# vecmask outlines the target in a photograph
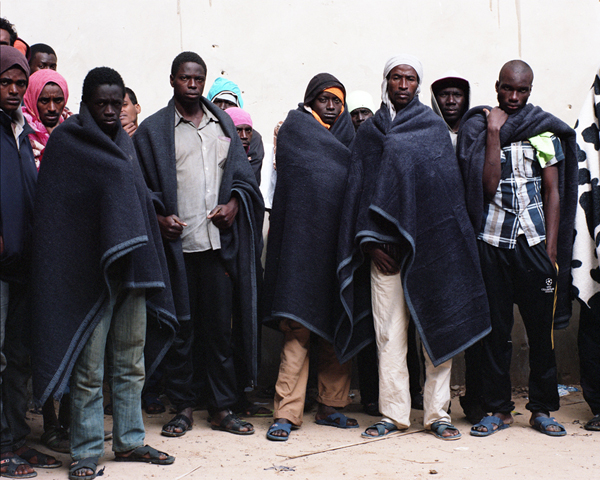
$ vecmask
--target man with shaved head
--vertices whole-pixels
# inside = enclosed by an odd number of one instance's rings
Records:
[[[514,59],[503,66],[495,86],[499,105],[495,107],[477,107],[469,111],[463,119],[459,133],[457,152],[464,179],[468,209],[478,240],[477,245],[490,307],[493,332],[481,341],[481,358],[476,359],[481,371],[481,392],[484,411],[493,413],[472,427],[471,436],[488,436],[513,424],[510,374],[513,303],[517,303],[525,325],[530,347],[529,401],[526,408],[531,412],[530,424],[537,430],[551,436],[562,436],[566,434],[565,428],[548,415],[558,409],[557,374],[552,335],[553,326],[567,323],[570,313],[570,301],[567,289],[572,248],[577,166],[573,130],[559,119],[527,103],[532,90],[533,72],[528,63]]]

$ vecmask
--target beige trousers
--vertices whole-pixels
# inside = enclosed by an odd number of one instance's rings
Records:
[[[299,323],[289,319],[285,319],[280,322],[280,328],[284,335],[284,343],[281,354],[281,359],[278,377],[275,389],[274,410],[274,418],[285,418],[297,427],[302,425],[305,400],[309,371],[309,355],[310,331]],[[317,401],[322,404],[333,407],[343,408],[350,403],[349,394],[351,375],[351,362],[340,364],[335,354],[333,346],[328,342],[319,337],[318,386],[318,394]]]
[[[371,263],[371,290],[374,325],[379,359],[379,408],[384,417],[383,420],[393,423],[400,429],[407,429],[410,425],[411,400],[409,386],[409,375],[406,358],[408,347],[408,328],[410,316],[406,303],[400,275],[384,275]],[[439,420],[450,421],[450,417],[447,413],[450,402],[451,359],[435,368],[424,350],[426,368],[425,382],[423,395],[424,409],[424,426],[429,429],[432,423]]]

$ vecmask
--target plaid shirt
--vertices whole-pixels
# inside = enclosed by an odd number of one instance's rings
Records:
[[[483,223],[478,239],[496,247],[511,249],[515,248],[517,235],[525,234],[529,247],[545,241],[546,236],[545,223],[541,191],[542,181],[541,177],[542,167],[537,157],[536,152],[529,141],[513,143],[502,148],[501,155],[501,178],[494,198],[484,206]],[[545,164],[544,168],[555,164],[564,159],[564,155],[559,141],[556,137],[552,137],[555,152],[555,156]]]

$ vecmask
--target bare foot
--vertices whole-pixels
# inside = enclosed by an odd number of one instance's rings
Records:
[[[549,418],[549,415],[545,413],[541,412],[532,412],[532,414],[530,420],[530,425],[534,427],[534,422],[535,418],[541,417],[544,418]],[[557,425],[548,424],[544,429],[545,431],[552,432],[559,432],[564,431]]]
[[[241,420],[234,414],[228,409],[226,409],[219,412],[212,416],[211,427],[214,427],[215,429],[224,430],[233,433],[246,433],[253,432],[254,428],[252,424]],[[222,427],[221,423],[228,415],[232,415],[233,419],[229,421],[226,425]]]
[[[277,437],[288,437],[288,433],[286,431],[282,430],[275,430],[271,432],[270,431],[270,435]],[[284,424],[291,424],[291,422],[284,418],[277,418],[276,420],[275,418],[273,423]]]
[[[13,465],[17,462],[24,462],[17,466],[14,472],[9,472],[14,475],[19,476],[30,475],[36,471],[26,462],[21,459],[13,452],[6,452],[1,454],[2,465],[0,469],[1,476],[5,476],[11,469],[11,462]]]
[[[504,424],[508,424],[509,425],[513,423],[514,419],[510,413],[509,414],[499,413],[497,412],[492,415],[501,419]],[[488,431],[487,427],[483,426],[474,427],[471,428],[473,430],[481,432],[486,432]],[[499,428],[497,425],[493,425],[493,431],[497,430]]]
[[[184,429],[183,426],[171,425],[166,424],[162,429],[162,431],[167,433],[174,434],[180,434],[184,433],[189,429]],[[193,410],[190,406],[177,413],[179,415],[184,415],[190,422],[190,427],[193,423]]]

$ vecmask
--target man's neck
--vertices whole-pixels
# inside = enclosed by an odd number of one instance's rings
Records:
[[[175,105],[179,113],[185,120],[194,123],[197,128],[203,117],[204,113],[200,101],[192,103],[181,104],[176,98],[175,100]]]

